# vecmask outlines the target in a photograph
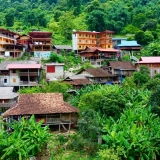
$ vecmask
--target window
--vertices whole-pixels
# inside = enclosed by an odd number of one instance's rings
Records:
[[[81,42],[81,40],[78,41]]]
[[[79,34],[79,37],[81,37],[81,34]]]
[[[4,83],[7,83],[7,79],[4,79]]]
[[[12,73],[16,73],[16,72],[15,68],[13,71],[12,69]]]
[[[55,66],[47,66],[47,72],[50,73],[54,73],[55,71]]]
[[[86,36],[87,37],[88,37],[87,33]]]
[[[78,47],[81,48],[81,46]]]
[[[108,45],[108,48],[110,48],[110,45]]]
[[[154,70],[154,74],[157,74],[157,70]]]
[[[13,78],[13,82],[16,83],[16,78]]]

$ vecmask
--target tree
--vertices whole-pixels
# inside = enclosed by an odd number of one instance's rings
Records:
[[[147,31],[145,30],[155,31],[157,28],[157,21],[153,19],[150,19],[146,21],[142,27],[142,30]]]
[[[5,17],[5,23],[7,27],[12,27],[14,24],[14,17],[13,13],[10,12],[6,14]]]
[[[157,86],[156,88],[152,93],[149,99],[149,103],[152,107],[152,111],[160,116],[160,97],[159,99],[160,91],[160,86]]]
[[[144,13],[140,13],[134,16],[132,24],[136,27],[139,28],[141,28],[143,24],[147,21],[147,17],[146,16]]]
[[[144,85],[144,89],[152,90],[152,91],[156,90],[159,85],[160,87],[160,79],[158,78],[153,78],[151,79]]]
[[[106,27],[104,16],[104,12],[100,10],[95,10],[93,11],[88,15],[86,19],[88,26],[89,30],[96,31],[104,31]]]
[[[54,52],[53,51],[50,55],[49,60],[48,58],[48,62],[54,62],[63,63],[64,61],[64,57],[63,56],[58,54]]]
[[[71,37],[73,29],[75,29],[75,25],[73,21],[73,20],[75,17],[73,13],[73,11],[69,11],[71,12],[66,12],[61,16],[59,18],[59,29],[60,33],[64,36],[66,40],[71,40]]]
[[[147,83],[150,78],[149,73],[150,75],[150,73],[149,69],[145,66],[140,66],[140,70],[139,71],[134,73],[133,76],[134,82],[135,82],[137,86],[142,86],[146,83]]]
[[[135,33],[135,41],[136,39],[138,43],[143,45],[147,45],[148,44],[154,40],[154,38],[152,34],[153,33],[149,31],[143,32],[144,31],[139,31]]]
[[[135,33],[135,38],[134,36],[135,39],[138,43],[143,45],[144,43],[145,45],[144,39],[145,35],[144,31],[139,31]]]

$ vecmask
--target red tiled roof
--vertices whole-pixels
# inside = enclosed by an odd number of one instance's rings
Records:
[[[156,56],[158,57],[141,57],[139,61],[139,62],[136,63],[160,63],[160,57]]]
[[[103,48],[99,48],[96,50],[103,52],[119,52],[119,50],[113,48],[101,49]]]
[[[41,114],[45,114],[64,113],[73,113],[78,112],[78,109],[72,106],[68,103],[63,101],[63,95],[60,93],[39,93],[35,94],[20,94],[19,96],[19,100],[16,106],[11,108],[1,115],[5,117],[11,115],[24,115]]]
[[[41,64],[8,64],[7,67],[7,69],[37,69],[41,68]]]

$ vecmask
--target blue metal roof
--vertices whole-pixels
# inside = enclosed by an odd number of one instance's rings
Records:
[[[139,46],[140,47],[142,45],[138,44],[137,45],[137,41],[121,41],[121,44],[117,45],[120,47],[129,46],[127,47],[132,46]]]

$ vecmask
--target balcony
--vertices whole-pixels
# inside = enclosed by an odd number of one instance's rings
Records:
[[[35,81],[20,81],[20,86],[35,86],[39,84]]]
[[[20,76],[38,76],[38,72],[20,72]]]
[[[14,102],[6,103],[0,103],[0,108],[9,108],[13,105],[16,104],[16,101],[12,101]]]
[[[15,40],[15,38],[10,36],[5,35],[0,33],[0,37],[3,37],[8,38],[12,40]]]

